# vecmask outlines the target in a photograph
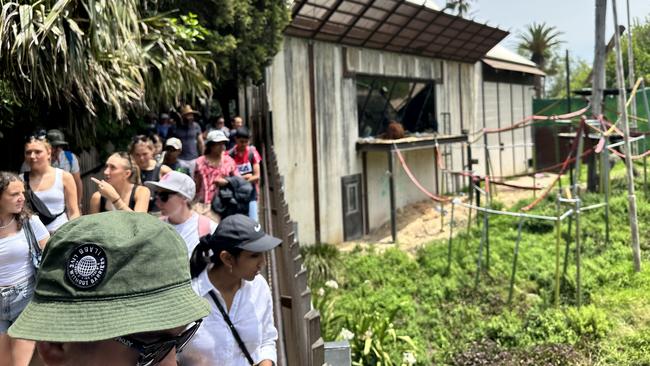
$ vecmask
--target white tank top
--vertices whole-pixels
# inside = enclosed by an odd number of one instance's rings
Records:
[[[55,181],[52,187],[47,190],[34,192],[47,207],[51,214],[55,215],[64,212],[49,224],[45,226],[49,232],[52,233],[69,220],[65,211],[65,198],[63,180],[63,170],[55,167]]]
[[[34,270],[30,254],[29,243],[22,228],[16,233],[0,239],[0,286],[12,286],[29,280],[34,274]],[[35,214],[30,219],[32,229],[37,240],[39,241],[47,237],[48,233],[45,227]]]

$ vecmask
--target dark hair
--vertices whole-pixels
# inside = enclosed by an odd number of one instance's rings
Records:
[[[10,183],[17,181],[23,183],[20,179],[16,174],[9,172],[4,171],[0,171],[0,195],[2,195],[7,188]],[[24,222],[30,219],[31,213],[26,203],[20,212],[14,215],[14,216],[18,223],[18,228],[21,229]]]
[[[212,263],[216,267],[223,265],[220,254],[223,250],[227,252],[237,259],[244,249],[226,245],[221,241],[217,241],[214,234],[209,234],[200,238],[200,241],[193,251],[190,260],[190,273],[192,278],[196,278],[203,271],[204,271],[208,264]]]

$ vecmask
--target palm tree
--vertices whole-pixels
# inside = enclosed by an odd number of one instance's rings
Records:
[[[528,25],[525,32],[520,33],[518,36],[520,41],[518,45],[519,51],[529,56],[531,60],[537,64],[539,68],[545,71],[549,71],[547,67],[547,61],[551,58],[553,49],[563,42],[560,38],[562,32],[558,31],[556,27],[547,25],[546,23],[537,24],[533,23],[532,25]],[[541,98],[543,90],[542,77],[535,75],[536,98]]]
[[[449,9],[453,11],[456,11],[458,16],[462,17],[466,14],[468,13],[470,7],[470,3],[476,0],[447,0],[445,8],[442,10],[446,10]]]
[[[43,0],[30,4],[20,1],[0,2],[0,80],[4,80],[16,94],[27,100],[43,101],[56,106],[73,106],[82,112],[85,122],[89,122],[100,113],[118,119],[126,118],[127,113],[163,104],[169,105],[188,94],[205,97],[211,93],[211,83],[206,77],[206,71],[210,64],[210,53],[189,51],[191,40],[187,39],[182,24],[164,15],[154,14],[146,18],[141,15],[147,12],[139,0],[118,0],[104,1],[82,0]],[[83,122],[78,130],[89,126]]]

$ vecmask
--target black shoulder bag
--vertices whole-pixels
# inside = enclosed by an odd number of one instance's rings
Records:
[[[245,356],[251,366],[254,366],[255,364],[251,356],[243,342],[225,310],[219,301],[214,291],[210,291],[209,294],[218,308],[229,327],[231,331],[241,350]]]
[[[34,233],[29,218],[23,222],[23,230],[29,245],[29,250],[32,263],[35,269],[39,269],[42,257],[42,251],[36,238]]]
[[[28,204],[32,211],[39,216],[39,218],[44,225],[48,225],[65,212],[65,208],[61,213],[57,214],[52,214],[48,208],[32,190],[29,183],[29,172],[25,172],[23,175],[23,179],[25,184],[25,197]]]

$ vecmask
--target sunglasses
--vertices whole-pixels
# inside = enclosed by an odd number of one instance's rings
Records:
[[[31,135],[29,135],[25,137],[25,141],[30,142],[28,141],[39,140],[43,141],[46,140],[47,136],[46,132],[43,130],[39,131],[38,131]]]
[[[164,191],[160,192],[159,191],[156,195],[161,201],[165,203],[169,200],[170,196],[176,194],[176,192]]]
[[[181,351],[190,341],[197,331],[202,321],[203,320],[197,320],[194,324],[178,336],[169,338],[151,343],[144,343],[127,336],[113,338],[114,340],[122,344],[139,352],[139,357],[136,366],[151,366],[156,365],[161,361],[175,348],[177,353],[183,352]]]

